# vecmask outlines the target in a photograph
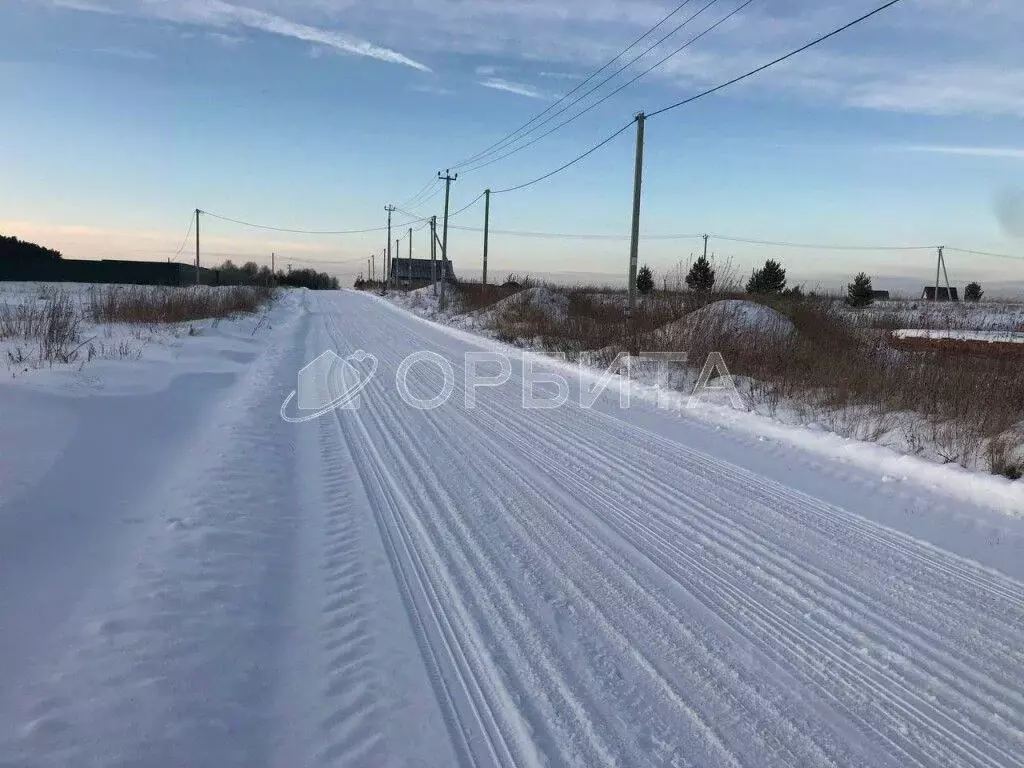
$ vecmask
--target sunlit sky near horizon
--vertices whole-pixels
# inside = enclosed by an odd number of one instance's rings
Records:
[[[0,231],[61,249],[66,256],[189,260],[192,244],[183,240],[194,207],[252,222],[296,229],[363,229],[385,223],[384,204],[409,201],[436,173],[483,150],[542,110],[662,18],[682,0],[238,0],[4,0],[0,5],[0,168]],[[741,85],[648,121],[642,227],[649,234],[708,232],[754,239],[839,244],[946,245],[1024,256],[1024,4],[1016,0],[907,0],[853,30]],[[749,70],[871,9],[882,0],[756,0],[680,54],[571,124],[506,159],[476,170],[463,165],[453,186],[452,210],[461,208],[484,190],[514,186],[559,166],[630,120]],[[626,268],[633,168],[632,129],[567,171],[527,189],[493,197],[491,227],[502,230],[623,235],[619,241],[493,236],[490,255],[493,272],[623,274]],[[344,278],[365,270],[365,257],[385,246],[385,235],[310,236],[254,230],[204,216],[203,259],[269,262],[271,250],[300,267],[318,261]],[[926,282],[934,277],[934,252],[830,252],[718,241],[711,248],[743,271],[770,256],[783,259],[793,280],[828,283],[861,270]],[[586,105],[735,10],[742,0],[694,0],[638,50],[706,6],[692,22],[587,100]],[[1024,261],[950,254],[950,279],[1024,282]],[[661,275],[701,247],[700,240],[646,239],[639,257]],[[480,233],[453,229],[450,254],[460,275],[479,275]],[[441,213],[442,196],[435,193],[412,210],[418,217]],[[451,223],[480,228],[484,206],[479,203]],[[426,255],[426,230],[414,234],[414,254]]]

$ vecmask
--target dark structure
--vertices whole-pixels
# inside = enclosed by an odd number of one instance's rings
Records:
[[[885,290],[872,290],[872,301],[886,301],[890,300],[890,292]]]
[[[959,302],[958,289],[955,287],[948,288],[939,286],[937,300],[941,302],[946,301]],[[921,299],[931,301],[936,301],[936,286],[925,286]]]
[[[197,284],[195,266],[177,263],[142,261],[49,259],[0,259],[0,281],[78,282],[87,283],[184,286]],[[221,280],[220,271],[202,268],[199,271],[199,283],[205,285],[230,284]],[[231,283],[240,282],[232,279]]]
[[[429,259],[412,259],[393,257],[391,264],[391,272],[390,277],[393,283],[402,283],[410,280],[410,262],[412,267],[411,278],[413,283],[429,283],[432,279],[432,274],[436,274],[438,280],[445,278],[450,282],[455,278],[451,262],[438,259],[433,262]],[[432,262],[434,271],[432,273]]]

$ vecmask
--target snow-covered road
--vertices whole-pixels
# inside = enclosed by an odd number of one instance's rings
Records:
[[[266,346],[237,373],[182,376],[156,395],[65,400],[53,395],[0,389],[0,403],[25,424],[64,408],[70,427],[59,456],[27,487],[0,497],[0,763],[4,766],[585,766],[1022,766],[1024,753],[1024,519],[694,416],[670,416],[640,402],[622,410],[613,386],[590,408],[579,407],[577,376],[567,405],[556,409],[522,409],[523,361],[513,356],[508,384],[474,390],[476,408],[466,408],[465,354],[497,349],[494,343],[422,321],[372,296],[344,293],[294,293]],[[286,424],[277,414],[301,367],[329,348],[344,356],[362,348],[380,361],[358,404],[303,424]],[[437,409],[412,409],[396,388],[396,373],[410,353],[440,354],[455,371],[450,399]],[[413,396],[430,399],[446,385],[439,366],[421,361],[407,377]]]

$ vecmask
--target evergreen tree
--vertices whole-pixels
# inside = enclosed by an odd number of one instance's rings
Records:
[[[715,272],[707,258],[702,255],[692,266],[684,280],[691,291],[708,293],[713,289],[715,282]]]
[[[753,271],[752,275],[746,286],[747,293],[756,294],[777,294],[782,293],[786,285],[786,272],[778,262],[769,259],[761,269]]]
[[[636,280],[636,288],[639,293],[645,295],[651,292],[654,287],[654,283],[653,274],[650,268],[645,264],[638,272]]]
[[[975,282],[972,282],[966,286],[964,294],[964,301],[975,302],[980,301],[983,295],[982,289],[979,283]]]
[[[873,290],[870,277],[866,273],[862,272],[855,276],[854,282],[848,284],[848,293],[847,302],[850,306],[857,307],[863,307],[871,305],[874,301],[873,296]]]

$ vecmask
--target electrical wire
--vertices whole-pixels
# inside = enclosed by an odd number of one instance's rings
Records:
[[[605,139],[561,166],[543,175],[524,183],[508,188],[496,190],[492,190],[492,195],[503,194],[523,189],[547,179],[563,171],[576,164],[606,145],[630,128],[637,120],[634,118]]]
[[[903,0],[890,0],[884,4],[788,53],[730,80],[690,97],[647,114],[646,118],[652,118],[669,111],[688,104],[738,83],[779,64],[863,22],[897,4]]]
[[[710,0],[700,9],[646,49],[620,67],[610,75],[586,92],[536,125],[515,141],[519,141],[575,106],[601,88],[695,19],[720,0]],[[651,71],[655,67],[651,67],[588,106],[578,113],[541,134],[497,157],[475,163],[472,168],[464,169],[466,173],[477,170],[505,158],[534,144],[572,122],[609,99]],[[675,55],[708,33],[727,19],[723,19],[717,24],[698,35],[679,48],[671,55]],[[736,9],[728,18],[736,13],[741,9]],[[667,60],[670,56],[662,60],[659,64]],[[497,150],[487,154],[493,155]]]
[[[559,123],[549,130],[525,143],[499,156],[490,159],[464,171],[468,173],[500,161],[520,151],[529,147],[576,120],[609,99],[613,97],[705,36],[735,16],[751,4],[755,0],[747,0],[734,9],[725,16],[659,60],[578,113]],[[697,13],[699,13],[718,0],[712,0]],[[619,69],[613,77],[623,71]],[[628,66],[634,62],[629,62]]]
[[[495,229],[491,228],[488,234],[531,238],[552,239],[601,240],[622,240],[629,239],[630,235],[626,234],[569,233],[561,233]],[[667,240],[698,239],[702,238],[703,234],[661,234],[657,235],[641,235],[641,239],[652,240]],[[448,227],[457,231],[477,232],[482,233],[484,228],[476,227],[452,226]]]
[[[835,36],[897,4],[903,0],[890,0],[881,6],[794,50],[746,73],[700,93],[645,115],[647,119],[671,110],[685,105],[729,87],[801,53]],[[492,194],[501,194],[526,188],[566,170],[608,143],[629,128],[636,120],[636,118],[605,139],[567,163],[546,174],[514,187],[492,191]]]
[[[709,234],[709,238],[736,243],[782,247],[805,249],[827,250],[862,251],[902,251],[935,250],[936,246],[888,246],[866,245],[840,245],[818,244],[763,240],[714,234]]]
[[[383,226],[371,228],[351,230],[312,230],[294,229],[265,225],[257,224],[228,217],[202,210],[203,214],[225,221],[254,228],[285,233],[319,235],[340,235],[359,234],[386,231],[389,227]],[[418,218],[395,226],[403,226],[428,220],[424,218]]]
[[[945,251],[949,251],[969,255],[974,255],[1006,259],[1019,260],[1024,259],[1024,256],[999,253],[969,249],[964,249],[953,247],[945,247]]]
[[[177,250],[174,256],[175,260],[181,254],[188,242],[189,238],[192,233],[195,222],[195,214],[193,213],[189,220],[189,225],[186,234],[183,239],[181,246]]]
[[[693,0],[685,0],[626,47],[618,54],[592,73],[573,88],[521,126],[475,155],[474,155],[450,167],[456,169],[472,163],[507,143],[515,136],[556,107],[566,99],[579,90],[622,57],[645,38],[656,30],[690,3]]]
[[[425,194],[429,190],[438,183],[438,179],[436,177],[432,177],[430,181],[419,190],[419,191],[406,201],[402,203],[399,207],[414,207],[421,196]]]

